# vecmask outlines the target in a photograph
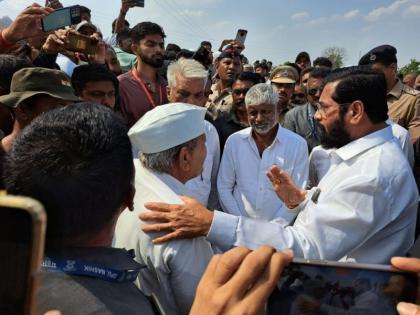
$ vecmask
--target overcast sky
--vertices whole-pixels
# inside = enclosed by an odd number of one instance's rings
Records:
[[[195,49],[202,40],[210,40],[216,48],[224,38],[234,38],[238,28],[248,29],[245,54],[251,61],[264,58],[271,60],[276,64],[294,60],[298,51],[307,50],[314,60],[328,46],[345,47],[347,54],[345,65],[356,64],[361,54],[380,44],[393,44],[398,50],[399,66],[403,66],[412,58],[420,59],[420,0],[265,0],[254,1],[245,0],[145,0],[146,8],[133,8],[126,17],[132,26],[139,22],[149,20],[162,25],[167,35],[166,43],[174,42],[184,48]],[[111,23],[119,12],[120,0],[61,0],[65,6],[77,4],[88,6],[92,11],[92,21],[100,27],[105,37],[111,32]],[[13,18],[25,7],[33,2],[29,0],[0,0],[0,16],[8,15]]]

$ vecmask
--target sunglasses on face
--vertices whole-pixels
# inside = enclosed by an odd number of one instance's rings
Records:
[[[248,89],[233,89],[232,93],[237,96],[242,95],[240,94],[246,95],[246,93],[250,90]]]
[[[295,93],[297,94],[292,94],[292,99],[297,98],[304,98],[305,96],[305,94],[303,93]]]

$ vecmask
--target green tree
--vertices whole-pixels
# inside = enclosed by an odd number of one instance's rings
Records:
[[[403,77],[405,75],[409,73],[420,73],[420,61],[419,61],[415,59],[411,59],[409,63],[399,69],[399,76]]]
[[[345,48],[332,46],[325,49],[322,54],[323,57],[327,57],[331,61],[333,65],[333,69],[342,67],[347,54]]]

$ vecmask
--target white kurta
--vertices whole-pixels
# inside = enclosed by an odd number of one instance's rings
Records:
[[[321,145],[314,148],[309,157],[309,168],[308,189],[317,186],[320,181],[325,175],[328,171],[330,167],[331,163],[331,157],[330,153],[335,149],[324,149]],[[409,163],[411,167],[414,167],[414,150],[411,138],[409,133],[406,129],[395,123],[390,120],[386,120],[387,124],[391,126],[393,135],[395,139],[400,146]]]
[[[239,216],[243,216],[265,220],[284,219],[286,223],[292,221],[296,214],[289,211],[274,191],[266,173],[272,165],[276,165],[290,175],[297,186],[303,188],[305,187],[308,175],[308,156],[307,143],[303,138],[279,125],[278,131],[275,139],[271,145],[265,149],[261,158],[252,133],[252,128],[247,128],[231,135],[226,142],[218,176],[218,189],[220,202],[225,212]]]
[[[293,249],[296,257],[333,260],[354,261],[365,263],[380,263],[389,264],[391,256],[404,256],[413,243],[418,201],[418,192],[412,172],[407,160],[395,141],[390,126],[358,139],[333,152],[331,169],[319,183],[321,193],[316,201],[310,200],[315,189],[309,192],[306,199],[295,211],[301,210],[293,226],[284,227],[276,223],[259,221],[243,217],[239,217],[216,211],[208,237],[211,242],[224,249],[239,245],[247,246],[254,249],[263,244],[268,244],[280,250],[288,248]]]
[[[216,129],[212,124],[207,121],[205,121],[206,148],[207,152],[203,167],[203,171],[201,175],[190,180],[185,184],[189,192],[189,196],[197,200],[204,205],[213,208],[218,207],[217,186],[217,177],[220,160],[220,150],[219,137]]]
[[[159,174],[151,172],[142,167],[140,162],[136,158],[135,163],[136,171],[135,182],[136,192],[134,200],[135,211],[124,210],[118,220],[115,233],[114,247],[118,247],[135,250],[136,260],[148,267],[141,270],[138,279],[137,284],[146,295],[153,295],[159,302],[167,315],[178,314],[188,314],[193,301],[198,283],[213,253],[210,243],[203,237],[192,239],[177,240],[159,245],[154,245],[151,240],[159,235],[157,233],[149,234],[142,232],[141,228],[145,223],[138,218],[139,213],[146,210],[143,205],[147,202],[164,202],[176,204],[183,203],[177,195],[188,195],[188,192],[183,184],[168,174]]]

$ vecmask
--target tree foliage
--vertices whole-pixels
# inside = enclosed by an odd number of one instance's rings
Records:
[[[419,74],[420,72],[420,61],[419,61],[415,59],[411,59],[409,63],[399,69],[399,75],[402,77],[407,74],[410,73],[415,73]]]
[[[331,61],[333,65],[333,69],[342,67],[347,54],[345,48],[341,47],[340,47],[330,46],[332,47],[328,47],[323,51],[322,55],[323,57],[327,57]]]

